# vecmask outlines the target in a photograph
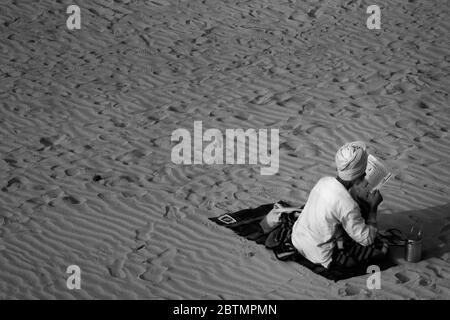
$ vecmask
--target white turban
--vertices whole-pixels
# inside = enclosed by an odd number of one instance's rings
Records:
[[[340,148],[337,152],[335,156],[335,161],[339,177],[345,181],[350,181],[362,175],[366,171],[367,161],[368,155],[366,151],[366,146],[363,142],[359,141],[356,141],[347,143]]]

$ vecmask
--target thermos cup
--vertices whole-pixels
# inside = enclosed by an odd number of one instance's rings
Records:
[[[406,245],[406,261],[415,263],[420,261],[421,260],[422,250],[422,239],[408,239]]]
[[[415,263],[420,261],[422,256],[422,225],[418,223],[412,226],[410,233],[406,242],[405,257],[406,261]]]

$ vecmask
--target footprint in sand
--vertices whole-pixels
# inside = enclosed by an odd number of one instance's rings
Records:
[[[395,276],[397,280],[398,283],[408,283],[406,282],[410,281],[409,277],[408,277],[405,275],[401,273],[396,273]]]
[[[350,285],[346,285],[344,288],[340,288],[338,292],[339,296],[345,297],[346,296],[354,296],[360,294],[361,290],[358,288],[354,286]]]
[[[122,194],[121,195],[125,198],[132,198],[137,197],[137,194],[133,192],[125,191],[120,193]]]
[[[169,268],[163,266],[157,265],[150,265],[144,273],[139,276],[141,279],[155,283],[160,283],[163,279],[164,274],[168,269]]]
[[[399,283],[404,284],[410,282],[416,281],[422,278],[415,272],[406,271],[402,271],[395,274],[396,282]]]
[[[238,192],[236,192],[233,194],[236,199],[241,200],[246,200],[250,199],[251,196],[250,195],[248,192],[240,191]]]
[[[6,187],[5,187],[1,190],[5,192],[10,192],[15,191],[21,189],[25,186],[29,184],[29,180],[27,178],[23,177],[14,177],[8,181]]]
[[[397,278],[397,283],[405,283],[409,281],[410,279],[405,275],[399,272],[395,274],[395,278]]]
[[[134,150],[130,152],[129,151],[129,155],[135,158],[142,158],[146,156],[146,153],[144,151],[137,149]]]
[[[149,222],[146,226],[138,230],[136,230],[136,240],[145,241],[151,240],[150,239],[151,235],[152,231],[153,233],[154,227],[153,223]]]
[[[80,169],[76,168],[70,168],[65,170],[65,174],[68,176],[75,176],[79,174],[80,173]]]
[[[441,278],[445,278],[442,275],[442,270],[439,266],[429,265],[427,266],[426,267],[426,268],[432,271],[433,271],[436,276],[437,277],[443,279]]]
[[[419,284],[420,286],[425,287],[430,287],[435,288],[435,285],[431,279],[427,279],[422,277],[420,277]]]
[[[405,120],[400,120],[395,122],[395,126],[398,128],[405,128],[412,127],[414,123],[412,120],[404,119]]]
[[[236,119],[245,121],[249,120],[251,116],[248,114],[244,112],[238,111],[240,112],[237,112],[234,116]]]
[[[56,146],[62,143],[62,142],[68,137],[64,134],[60,136],[44,137],[39,140],[40,144],[44,145],[42,146],[44,147],[38,150],[42,150],[45,148]]]
[[[104,179],[101,175],[96,174],[96,175],[93,176],[92,180],[95,182],[99,182]]]
[[[177,253],[177,249],[174,247],[170,247],[162,252],[155,258],[148,259],[147,261],[149,264],[146,271],[142,274],[140,276],[141,279],[152,282],[157,283],[162,282],[164,274],[169,268],[168,266],[164,266],[161,264],[170,264],[173,260]]]
[[[177,249],[174,247],[172,247],[168,248],[161,253],[155,258],[151,258],[146,261],[152,264],[157,264],[159,265],[163,263],[168,263],[172,261],[175,257],[177,253]]]
[[[81,204],[82,201],[76,198],[77,197],[70,196],[66,196],[61,199],[66,203],[70,204],[75,205]]]
[[[60,189],[54,189],[52,190],[51,190],[42,195],[42,199],[47,202],[49,202],[62,196],[65,193]]]
[[[13,167],[16,167],[17,169],[18,165],[18,161],[14,159],[10,158],[4,158],[3,160],[9,165]]]
[[[139,178],[138,176],[130,175],[122,175],[118,178],[122,181],[124,181],[128,183],[132,183],[137,184],[139,182]]]
[[[28,200],[27,198],[26,203],[34,205],[43,206],[41,205],[46,205],[47,203],[46,199],[41,197],[34,197],[29,199]]]
[[[183,219],[187,216],[186,215],[185,213],[180,211],[180,209],[171,205],[167,205],[163,207],[164,212],[163,216],[168,219],[171,220],[176,220]]]
[[[37,184],[33,186],[32,189],[38,191],[44,191],[45,189],[45,187],[38,184]]]
[[[137,164],[139,161],[141,159],[147,155],[142,151],[138,149],[136,149],[131,151],[130,151],[120,155],[114,159],[118,161],[119,161],[126,165],[130,164]]]
[[[122,279],[126,277],[126,275],[124,271],[123,270],[125,259],[121,258],[122,259],[117,259],[113,262],[111,266],[108,267],[109,272],[111,276],[116,278],[120,278]]]

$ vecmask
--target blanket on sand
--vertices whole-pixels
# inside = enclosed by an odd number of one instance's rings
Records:
[[[293,225],[301,211],[295,211],[282,213],[280,219],[282,223],[273,230],[265,233],[261,226],[261,222],[274,207],[275,203],[270,203],[254,208],[246,209],[231,213],[223,214],[217,217],[209,218],[213,222],[232,230],[238,235],[262,245],[268,249],[273,251],[278,259],[282,261],[292,261],[301,264],[315,273],[330,280],[337,281],[367,274],[367,268],[371,265],[377,265],[382,271],[395,265],[393,262],[388,260],[387,255],[383,257],[365,261],[355,266],[329,269],[325,268],[321,265],[313,263],[301,255],[292,244],[290,239]],[[281,201],[276,203],[288,207],[290,206],[285,202]]]

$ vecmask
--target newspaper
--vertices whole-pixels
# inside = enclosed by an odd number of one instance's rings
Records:
[[[370,154],[369,153],[368,159],[365,178],[367,182],[367,190],[370,192],[381,189],[388,180],[393,176],[383,164],[377,158]]]

